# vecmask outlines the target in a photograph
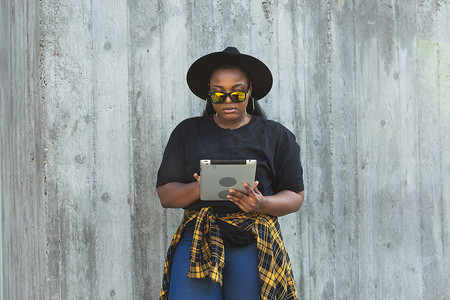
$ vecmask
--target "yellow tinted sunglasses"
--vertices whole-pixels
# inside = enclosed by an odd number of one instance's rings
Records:
[[[245,91],[234,91],[229,93],[217,92],[210,92],[209,95],[212,102],[216,104],[219,103],[224,103],[228,96],[234,102],[244,102],[246,98],[246,96],[249,90]]]

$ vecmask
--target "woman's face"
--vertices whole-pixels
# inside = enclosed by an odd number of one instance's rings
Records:
[[[249,91],[244,102],[233,102],[228,96],[224,103],[211,103],[219,118],[230,122],[237,121],[235,122],[241,121],[245,113],[248,102],[251,95],[251,84],[249,84],[248,80],[243,71],[238,68],[227,68],[214,71],[210,79],[210,92],[221,92],[228,93],[236,91]]]

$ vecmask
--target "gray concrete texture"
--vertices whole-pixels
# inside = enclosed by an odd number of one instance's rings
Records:
[[[238,1],[234,0],[98,1],[77,0],[51,1],[2,0],[0,7],[0,94],[1,248],[0,299],[158,299],[165,253],[183,211],[160,208],[155,189],[156,174],[169,133],[184,118],[201,114],[204,103],[191,94],[185,82],[185,74],[190,64],[200,56],[232,45],[263,60],[272,70],[275,80],[272,91],[261,103],[270,118],[279,121],[294,132],[301,147],[307,198],[300,211],[280,219],[301,299],[450,299],[450,159],[450,0],[416,0]]]

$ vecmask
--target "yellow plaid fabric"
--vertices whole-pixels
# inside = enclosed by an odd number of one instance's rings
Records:
[[[293,277],[291,264],[282,239],[279,223],[276,217],[254,212],[248,213],[242,212],[230,214],[215,214],[211,207],[205,207],[199,211],[185,210],[182,222],[175,234],[167,253],[164,270],[162,289],[160,299],[168,299],[170,280],[170,273],[174,251],[182,235],[187,224],[196,218],[190,257],[190,269],[187,275],[190,278],[204,278],[209,277],[215,282],[222,286],[223,280],[222,273],[225,263],[225,250],[223,240],[216,220],[219,219],[254,234],[257,242],[258,264],[261,289],[261,300],[298,299]]]

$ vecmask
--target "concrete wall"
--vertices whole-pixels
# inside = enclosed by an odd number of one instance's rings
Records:
[[[304,206],[298,213],[281,218],[285,241],[292,261],[300,299],[448,299],[450,295],[449,255],[450,175],[450,2],[445,0],[387,1],[382,0],[274,1],[143,1],[102,1],[4,0],[1,4],[1,107],[0,188],[2,200],[2,297],[6,299],[158,299],[165,251],[180,220],[181,210],[162,210],[155,192],[156,173],[169,132],[184,118],[200,114],[204,103],[191,95],[185,82],[186,70],[197,57],[232,45],[265,61],[274,73],[274,89],[261,103],[270,118],[281,122],[295,133],[301,146],[307,195]]]
[[[43,168],[44,152],[41,135],[42,128],[41,84],[40,79],[41,71],[39,67],[40,51],[39,3],[35,1],[16,1],[2,0],[0,6],[0,157],[1,226],[2,232],[1,236],[0,265],[1,269],[0,278],[0,299],[44,299],[46,283],[46,241],[45,224],[46,220],[44,196],[45,179],[43,177]]]

